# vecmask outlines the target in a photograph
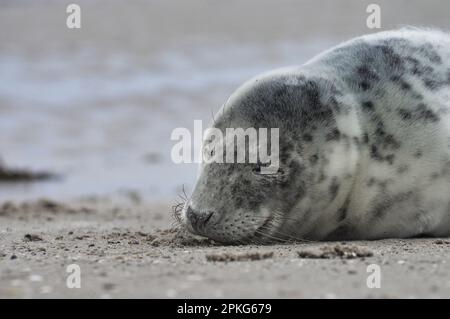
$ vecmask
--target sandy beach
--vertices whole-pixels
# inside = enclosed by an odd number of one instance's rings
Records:
[[[167,228],[173,223],[168,205],[142,202],[133,194],[128,194],[117,203],[107,198],[94,198],[62,203],[46,201],[15,203],[4,203],[0,208],[0,297],[6,298],[248,298],[450,298],[450,271],[450,239],[415,239],[354,242],[304,243],[263,246],[225,246],[203,239],[178,236]],[[367,288],[367,267],[374,263],[381,267],[381,288]],[[69,289],[66,284],[68,276],[67,267],[73,263],[81,267],[81,287]],[[352,254],[332,254],[326,258],[319,258],[323,248],[331,249],[348,247]],[[367,255],[357,256],[354,252],[362,251]],[[319,255],[300,255],[305,252]]]

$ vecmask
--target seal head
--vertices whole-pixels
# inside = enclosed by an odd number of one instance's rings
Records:
[[[191,197],[187,202],[182,213],[183,219],[190,231],[226,243],[261,243],[294,239],[304,239],[312,229],[311,225],[320,217],[319,211],[326,211],[326,207],[340,205],[336,201],[342,202],[345,190],[338,182],[338,176],[352,169],[340,164],[342,170],[334,175],[324,171],[334,156],[341,156],[335,147],[339,145],[349,153],[352,145],[348,145],[340,138],[342,133],[337,127],[335,112],[343,110],[344,105],[336,100],[337,88],[330,82],[321,78],[308,77],[296,69],[283,69],[260,76],[251,80],[238,89],[218,113],[212,127],[220,130],[226,139],[228,133],[227,128],[256,129],[265,128],[269,130],[275,128],[279,129],[279,164],[274,172],[267,174],[262,173],[265,165],[259,161],[255,163],[248,162],[251,146],[246,145],[246,161],[242,163],[220,163],[230,149],[228,143],[221,154],[210,154],[221,161],[202,163],[199,176]],[[209,147],[203,152],[211,152]],[[268,137],[268,150],[271,142]],[[259,149],[267,145],[258,145]],[[320,203],[313,204],[320,198]],[[346,162],[338,159],[341,164]]]

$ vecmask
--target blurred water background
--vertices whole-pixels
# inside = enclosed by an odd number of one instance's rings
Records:
[[[186,127],[192,130],[194,119],[204,120],[205,125],[211,122],[211,112],[217,111],[231,93],[245,80],[259,73],[282,66],[302,64],[317,53],[351,37],[380,30],[368,29],[366,25],[368,3],[378,3],[382,10],[382,31],[405,25],[449,27],[450,1],[363,1],[357,0],[335,1],[201,0],[119,1],[115,0],[93,1],[72,1],[80,5],[82,12],[82,29],[68,29],[65,22],[67,1],[10,1],[0,0],[0,157],[8,166],[50,171],[62,175],[62,180],[30,183],[0,183],[0,199],[27,199],[40,197],[67,198],[80,196],[107,195],[125,191],[135,191],[150,199],[170,199],[180,192],[183,184],[188,192],[192,188],[196,175],[196,164],[174,164],[169,155],[174,142],[169,139],[175,127]]]

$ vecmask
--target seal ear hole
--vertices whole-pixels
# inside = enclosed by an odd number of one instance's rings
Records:
[[[258,164],[258,165],[255,166],[252,170],[253,173],[259,175],[261,174],[261,170],[262,166]]]

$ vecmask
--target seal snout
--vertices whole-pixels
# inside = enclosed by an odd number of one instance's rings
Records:
[[[211,219],[214,213],[210,211],[206,212],[202,212],[194,211],[189,205],[186,209],[186,217],[188,226],[190,226],[194,232],[198,233],[202,233],[208,223]]]

